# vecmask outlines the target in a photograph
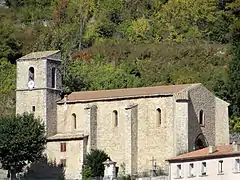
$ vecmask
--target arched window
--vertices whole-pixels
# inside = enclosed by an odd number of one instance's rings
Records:
[[[205,118],[203,110],[200,110],[199,115],[199,124],[202,126],[204,126],[205,122]]]
[[[32,81],[30,80],[34,81],[34,69],[35,68],[31,67],[29,69],[28,81]]]
[[[56,70],[53,66],[52,71],[52,88],[56,88]]]
[[[114,126],[117,127],[118,125],[118,113],[115,109],[113,112],[113,116]]]
[[[206,147],[210,145],[208,144],[207,140],[202,133],[198,135],[195,140],[194,149],[195,150],[201,149]]]
[[[78,128],[77,127],[77,124],[76,115],[74,112],[72,115],[73,130],[74,129]]]
[[[161,109],[159,108],[157,108],[156,112],[157,124],[160,125],[161,125],[162,121],[161,113]]]

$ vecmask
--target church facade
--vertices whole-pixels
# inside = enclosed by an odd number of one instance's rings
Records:
[[[48,51],[32,53],[21,58],[17,62],[17,69],[16,112],[20,114],[26,111],[32,112],[38,117],[42,118],[46,126],[48,140],[46,151],[49,160],[62,164],[65,168],[65,174],[67,179],[79,179],[81,172],[84,159],[84,155],[94,149],[100,149],[106,152],[116,164],[120,168],[118,172],[133,175],[149,172],[153,165],[167,171],[167,165],[165,160],[181,154],[211,145],[224,145],[229,144],[228,109],[228,103],[216,97],[201,84],[187,84],[124,89],[93,91],[74,92],[60,99],[59,93],[62,87],[61,82],[61,63],[59,51]]]

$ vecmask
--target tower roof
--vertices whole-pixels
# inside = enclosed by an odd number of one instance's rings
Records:
[[[60,52],[60,50],[57,50],[53,51],[45,51],[33,52],[22,57],[17,60],[21,60],[36,59],[41,59],[50,57]]]

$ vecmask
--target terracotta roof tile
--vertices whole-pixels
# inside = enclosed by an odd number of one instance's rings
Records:
[[[106,90],[92,91],[88,91],[74,92],[69,95],[68,94],[67,100],[68,98],[67,102],[80,102],[93,101],[104,100],[121,99],[143,97],[149,97],[163,95],[172,95],[177,92],[179,92],[195,85],[200,85],[198,84],[183,84],[179,85],[174,85],[156,86],[152,87],[132,88],[120,89]],[[63,98],[62,100],[57,103],[62,103],[64,102]]]
[[[238,144],[238,150],[236,151],[234,151],[233,145],[224,145],[222,146],[217,146],[215,147],[215,151],[213,153],[209,153],[209,147],[204,148],[202,149],[187,153],[183,154],[167,160],[168,161],[179,161],[190,160],[205,159],[209,159],[213,158],[226,156],[238,154],[240,155],[240,149]]]

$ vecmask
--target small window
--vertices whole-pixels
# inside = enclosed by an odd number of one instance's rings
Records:
[[[66,143],[60,143],[60,152],[66,152]]]
[[[30,66],[29,71],[28,81],[32,81],[30,80],[34,81],[34,69],[35,68],[31,67]]]
[[[54,68],[52,68],[52,88],[56,88],[56,69]]]
[[[158,107],[156,111],[157,115],[156,113],[157,119],[157,124],[160,125],[161,125],[162,121],[161,117],[162,119],[161,114],[161,109],[159,108]]]
[[[218,163],[218,172],[219,174],[223,174],[223,160],[219,160]]]
[[[113,116],[114,126],[117,127],[118,125],[118,113],[115,109],[113,112]]]
[[[194,177],[195,176],[194,171],[194,165],[195,164],[191,163],[189,165],[189,177]]]
[[[35,106],[32,106],[32,111],[34,114],[35,110]]]
[[[177,177],[175,178],[179,178],[183,177],[182,174],[182,167],[180,163],[178,166],[177,164],[177,170],[176,175]]]
[[[234,172],[240,172],[240,159],[235,159],[234,162],[234,166],[233,164],[234,168],[233,166]]]
[[[77,128],[77,124],[76,115],[75,113],[72,114],[73,128],[76,129]]]
[[[204,123],[205,119],[205,118],[203,110],[200,110],[199,115],[199,123],[201,126],[205,126],[204,125],[205,121]]]
[[[66,167],[66,159],[60,159],[60,163],[61,167]]]
[[[207,175],[206,162],[202,162],[201,169],[201,175],[203,176]]]

